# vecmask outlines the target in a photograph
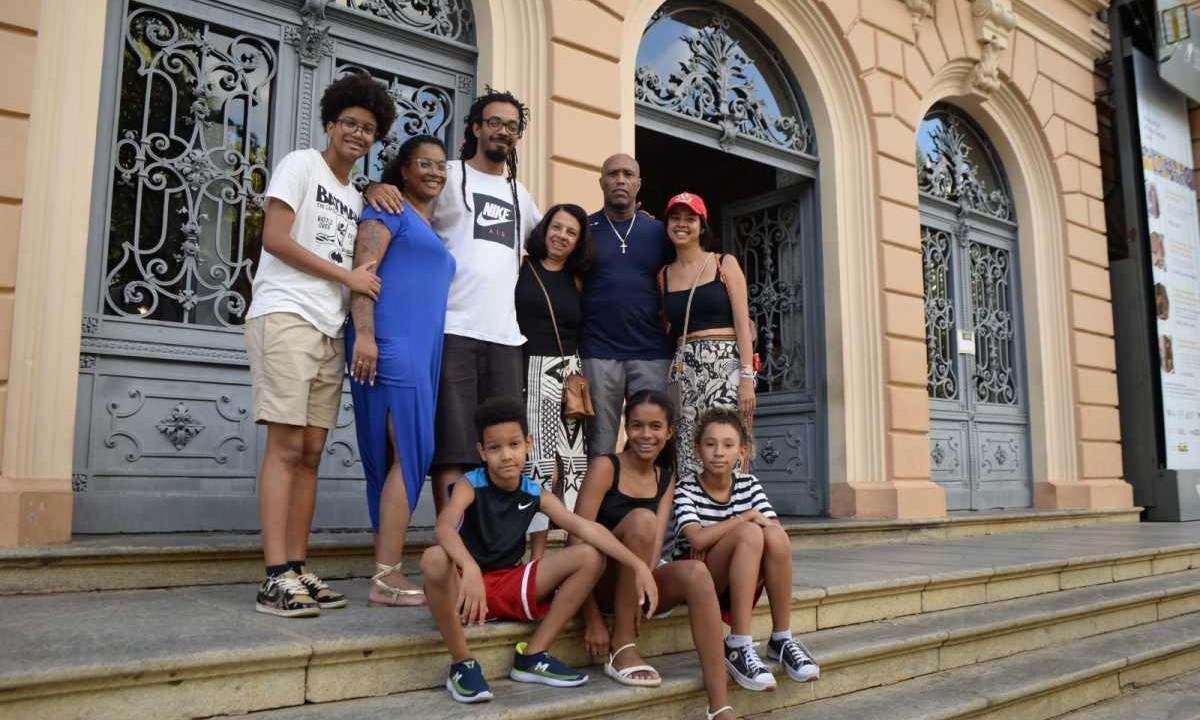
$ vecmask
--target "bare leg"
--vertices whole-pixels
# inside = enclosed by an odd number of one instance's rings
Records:
[[[467,643],[461,620],[454,605],[458,595],[460,579],[455,565],[443,548],[436,545],[426,549],[422,557],[421,565],[430,612],[447,648],[451,655],[452,663],[457,663],[470,657],[470,649]]]
[[[616,578],[613,591],[613,622],[610,652],[636,640],[638,615],[641,610],[636,588],[636,578],[631,568],[620,564],[616,569]],[[627,547],[653,568],[656,559],[649,557],[655,546],[657,523],[654,513],[646,509],[638,508],[629,512],[614,529],[613,534]],[[614,661],[614,668],[619,669],[645,663],[636,647],[624,650]],[[639,671],[632,676],[639,679],[654,679],[658,673]]]
[[[450,485],[462,475],[464,469],[458,465],[437,465],[432,468],[431,476],[433,487],[433,494],[435,505],[435,512],[439,515],[448,501]]]
[[[567,622],[574,617],[604,570],[606,563],[603,555],[589,544],[571,545],[541,560],[537,568],[536,595],[539,602],[553,595],[549,611],[527,643],[527,654],[534,654],[547,650]],[[429,597],[430,604],[435,598]]]
[[[398,450],[395,441],[395,431],[390,414],[386,423],[392,460],[380,497],[380,527],[376,538],[375,561],[379,564],[393,566],[401,562],[410,518],[408,495]],[[380,578],[383,583],[398,589],[411,590],[417,588],[400,572],[393,572]],[[391,605],[391,597],[381,592],[373,581],[367,601]]]
[[[659,588],[660,608],[670,608],[682,602],[687,603],[693,642],[700,660],[709,708],[713,710],[728,705],[728,695],[719,604],[711,575],[704,563],[692,560],[682,560],[661,565],[654,570],[655,581]]]
[[[296,469],[293,480],[288,520],[286,546],[288,560],[306,561],[308,542],[315,510],[318,476],[318,470],[328,431],[324,428],[310,426],[303,429],[303,447],[299,465]]]
[[[764,541],[762,527],[750,522],[744,522],[719,540],[707,553],[705,563],[711,572],[715,588],[718,593],[728,589],[730,598],[731,632],[738,635],[749,635],[751,631],[751,620],[755,592],[762,562]]]
[[[282,565],[288,561],[288,531],[297,469],[301,462],[304,450],[304,427],[268,422],[266,447],[259,477],[258,495],[260,522],[265,563],[269,565]]]
[[[763,529],[764,547],[762,567],[766,589],[771,608],[773,627],[774,631],[790,630],[790,620],[792,593],[792,561],[790,541],[786,531],[781,527],[773,525]]]

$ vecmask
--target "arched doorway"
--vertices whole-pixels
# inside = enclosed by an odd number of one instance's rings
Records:
[[[648,23],[639,46],[635,84],[636,110],[636,151],[643,173],[642,202],[651,212],[660,212],[669,195],[686,189],[704,196],[727,251],[737,255],[748,276],[751,315],[757,327],[756,350],[762,359],[755,433],[759,450],[752,464],[778,509],[789,514],[818,515],[827,511],[827,484],[824,338],[817,177],[817,149],[803,94],[777,51],[749,21],[720,3],[674,0],[659,8]]]
[[[917,161],[920,201],[930,416],[931,477],[945,489],[948,511],[1031,506],[1033,473],[1029,437],[1029,414],[1016,221],[1009,184],[997,155],[981,130],[966,114],[949,104],[938,104],[926,115],[917,135]]]
[[[132,532],[257,528],[255,485],[263,437],[250,416],[250,390],[241,330],[259,250],[264,194],[273,164],[292,149],[323,145],[319,101],[324,86],[345,72],[364,69],[387,85],[398,109],[391,135],[378,141],[358,171],[363,178],[376,176],[401,142],[413,134],[432,133],[454,148],[473,94],[477,51],[470,0],[450,0],[434,4],[386,0],[317,0],[303,3],[303,11],[284,11],[272,0],[199,0],[184,4],[168,0],[119,0],[109,3],[100,133],[93,190],[78,393],[74,471],[76,532]],[[364,527],[367,523],[348,392],[337,428],[329,435],[316,526]]]

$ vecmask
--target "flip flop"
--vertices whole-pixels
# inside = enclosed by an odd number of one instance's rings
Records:
[[[368,607],[411,607],[422,606],[426,604],[425,592],[421,589],[403,589],[394,587],[387,584],[381,579],[393,573],[401,571],[401,563],[391,565],[376,563],[376,573],[372,577],[375,588],[388,597],[388,601],[368,600]]]
[[[736,714],[732,706],[726,705],[714,711],[708,711],[706,708],[706,716],[707,720],[715,720],[718,716],[727,711]]]
[[[620,647],[614,652],[610,653],[608,662],[604,666],[605,674],[619,684],[636,687],[659,687],[662,683],[662,679],[655,667],[645,664],[631,666],[618,670],[613,665],[616,656],[626,649],[636,647],[636,643],[629,643]],[[636,678],[631,676],[639,672],[652,672],[657,676],[653,678]]]

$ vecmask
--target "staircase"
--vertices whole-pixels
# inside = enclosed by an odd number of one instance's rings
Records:
[[[1144,524],[1106,521],[1069,529],[1029,529],[1027,518],[1016,532],[986,535],[948,529],[894,529],[872,528],[890,543],[797,548],[791,623],[823,666],[820,681],[801,685],[781,677],[776,693],[731,692],[731,700],[742,717],[850,719],[891,718],[1089,718],[1091,712],[1121,713],[1120,702],[1145,697],[1137,707],[1161,707],[1200,684],[1188,674],[1200,668],[1200,524]],[[247,720],[374,718],[702,718],[705,704],[684,611],[643,625],[639,646],[665,677],[661,689],[630,689],[611,682],[596,668],[587,686],[565,690],[511,683],[506,677],[514,643],[528,635],[528,626],[502,622],[470,630],[468,636],[498,699],[470,709],[452,702],[442,688],[448,659],[425,609],[367,609],[362,579],[333,583],[351,596],[352,606],[311,620],[282,620],[252,612],[253,585],[227,584],[30,595],[36,581],[17,582],[18,572],[0,553],[0,578],[10,593],[0,603],[0,718],[191,718],[251,712]],[[579,636],[572,627],[551,650],[569,663],[585,664]],[[755,636],[764,637],[770,625],[765,603],[756,612]],[[29,573],[45,572],[45,562],[26,564]],[[71,586],[71,572],[63,572],[58,582]],[[793,527],[793,544],[808,543]],[[1128,709],[1123,717],[1151,717]]]

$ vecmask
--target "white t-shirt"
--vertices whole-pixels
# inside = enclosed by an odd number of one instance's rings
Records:
[[[526,342],[518,326],[515,307],[515,290],[524,242],[542,216],[526,189],[518,183],[517,188],[521,226],[518,234],[510,185],[504,176],[482,173],[460,161],[449,162],[446,186],[431,207],[431,225],[455,258],[457,270],[450,287],[444,333],[516,347]],[[463,183],[464,166],[466,174],[466,200],[464,204]]]
[[[296,214],[289,235],[304,248],[346,269],[352,268],[357,225],[363,203],[361,194],[350,184],[342,184],[333,173],[318,150],[306,149],[288,153],[275,168],[266,195],[286,203]],[[340,283],[311,275],[287,264],[264,249],[253,282],[253,297],[247,319],[278,312],[297,313],[324,334],[335,338],[341,336],[349,305],[349,290]]]

